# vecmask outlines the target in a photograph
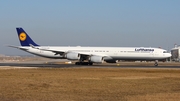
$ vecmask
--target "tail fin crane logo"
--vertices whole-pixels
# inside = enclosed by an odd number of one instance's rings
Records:
[[[23,31],[21,34],[20,32],[19,39],[22,41],[26,40],[26,35]]]

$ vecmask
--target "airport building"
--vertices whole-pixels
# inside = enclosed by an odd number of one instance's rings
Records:
[[[180,62],[180,46],[174,45],[176,46],[172,49],[171,50],[172,57],[171,58],[172,61]]]

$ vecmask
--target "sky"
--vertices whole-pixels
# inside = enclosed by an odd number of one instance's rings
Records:
[[[29,55],[29,53],[24,52],[20,50],[7,47],[7,45],[20,45],[15,27],[22,27],[35,42],[40,45],[51,46],[91,46],[134,47],[161,47],[164,49],[169,50],[173,48],[175,43],[176,44],[180,45],[180,0],[37,0],[0,0],[0,54],[11,55]]]

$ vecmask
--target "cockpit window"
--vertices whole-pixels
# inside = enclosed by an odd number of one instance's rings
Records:
[[[163,53],[167,53],[167,51],[163,51]]]

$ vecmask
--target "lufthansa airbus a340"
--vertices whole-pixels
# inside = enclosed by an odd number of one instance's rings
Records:
[[[166,50],[158,48],[146,47],[84,47],[76,46],[78,47],[62,46],[41,46],[35,43],[29,36],[22,28],[16,28],[20,42],[21,46],[8,46],[11,47],[16,48],[30,53],[36,55],[48,58],[61,59],[75,60],[79,62],[74,63],[77,65],[91,65],[94,63],[103,63],[104,61],[108,63],[115,63],[119,60],[131,60],[150,61],[155,61],[155,66],[158,66],[158,60],[164,60],[172,56],[171,55],[171,54],[166,51]]]

